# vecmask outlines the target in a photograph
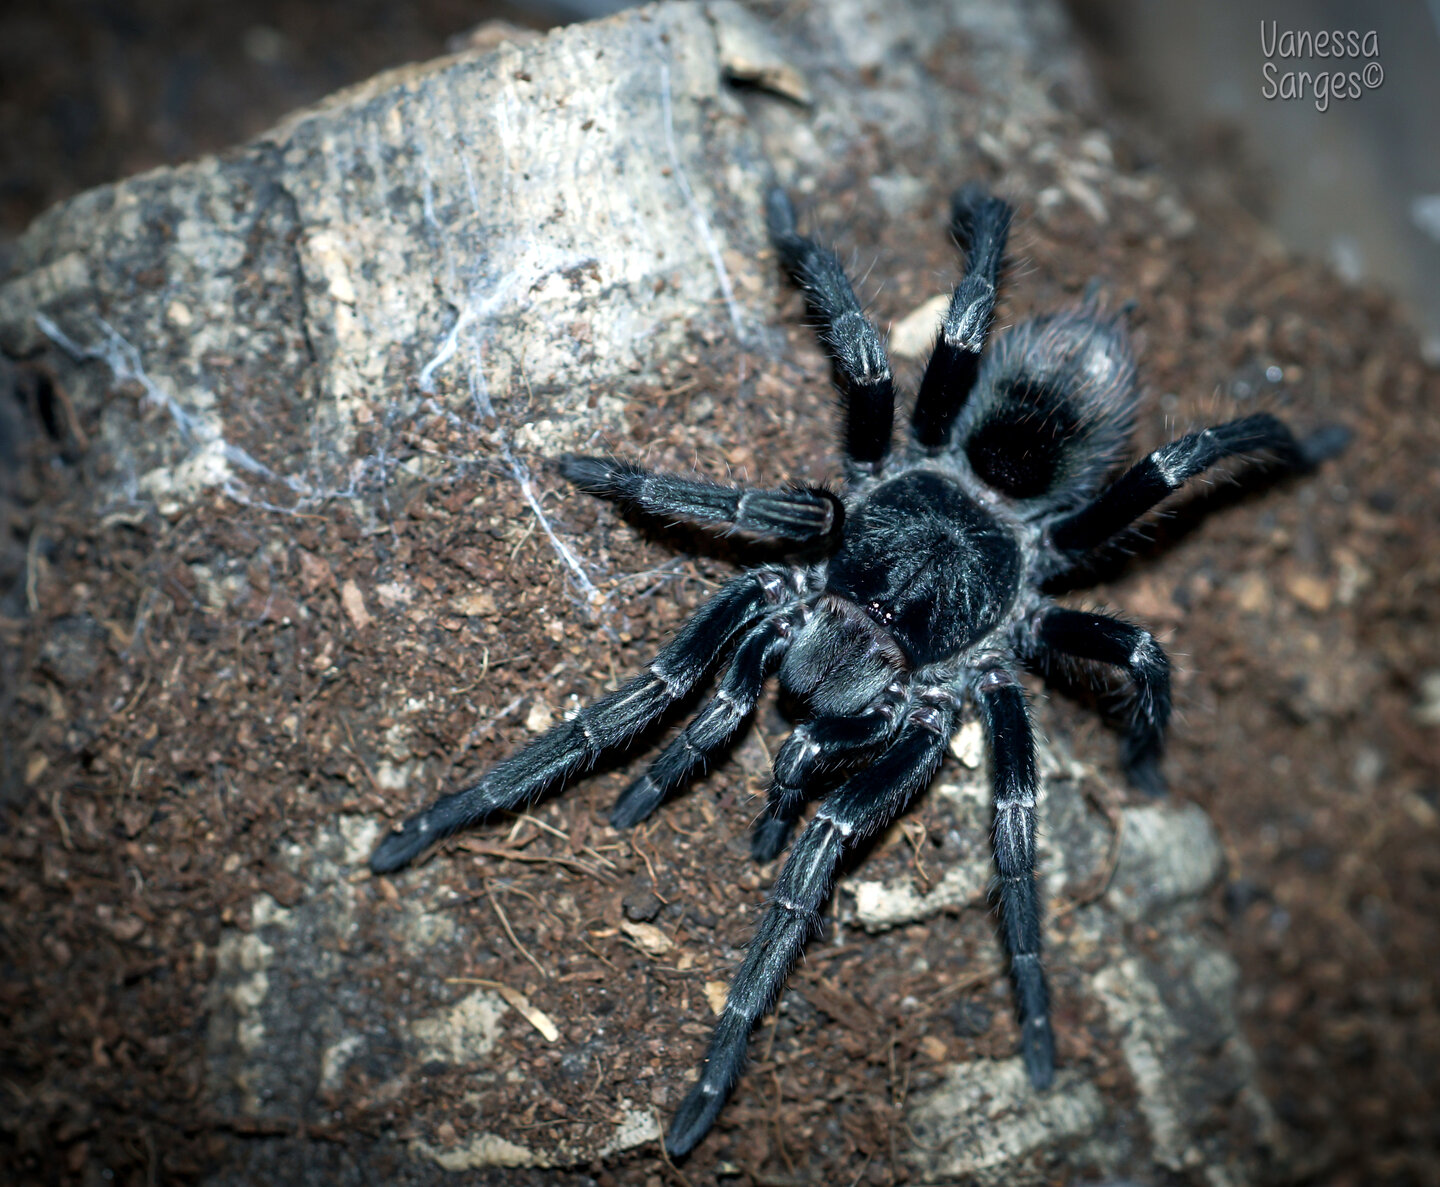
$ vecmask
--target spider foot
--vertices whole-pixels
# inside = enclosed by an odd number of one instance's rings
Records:
[[[633,783],[618,797],[608,821],[615,829],[628,829],[645,820],[664,799],[665,788],[658,785],[648,774],[642,776]]]
[[[1055,1059],[1053,1032],[1048,1017],[1032,1017],[1023,1024],[1022,1035],[1022,1054],[1032,1086],[1037,1091],[1043,1091],[1053,1084]]]
[[[441,798],[427,809],[407,819],[400,828],[384,838],[371,856],[369,865],[373,874],[388,874],[406,866],[430,846],[455,832],[473,813],[468,807],[474,797],[474,788]]]
[[[1337,424],[1330,424],[1322,427],[1303,438],[1298,444],[1304,470],[1312,469],[1344,452],[1353,438],[1353,433],[1348,427]]]
[[[673,1159],[682,1158],[692,1150],[712,1127],[726,1099],[726,1095],[707,1090],[707,1082],[703,1079],[695,1085],[677,1110],[664,1140],[666,1153]]]
[[[754,826],[751,841],[751,852],[754,860],[761,863],[771,861],[783,851],[788,843],[795,823],[793,819],[771,815],[767,812]]]
[[[1126,775],[1131,786],[1148,796],[1158,798],[1168,795],[1169,790],[1168,783],[1161,769],[1158,754],[1149,753],[1128,757],[1125,765]]]

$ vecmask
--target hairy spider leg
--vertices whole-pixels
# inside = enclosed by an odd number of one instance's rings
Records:
[[[832,361],[845,409],[844,451],[851,467],[859,473],[875,473],[890,451],[895,397],[890,365],[878,331],[864,315],[838,257],[797,232],[794,208],[785,192],[777,187],[767,193],[766,208],[769,234],[785,269],[804,291],[810,312],[819,320],[819,337]]]
[[[777,489],[745,489],[654,472],[621,460],[563,454],[558,460],[559,472],[583,491],[616,502],[624,508],[660,518],[675,517],[704,525],[771,538],[804,543],[838,535],[845,511],[839,497],[819,486],[799,486]]]
[[[998,870],[1003,940],[1010,957],[1023,1057],[1032,1084],[1038,1091],[1049,1086],[1054,1076],[1054,1041],[1049,1012],[1049,995],[1040,961],[1041,913],[1034,875],[1038,778],[1034,742],[1023,691],[1012,672],[994,669],[980,678],[977,694],[991,757],[994,806],[992,845]]]
[[[1284,467],[1304,473],[1341,450],[1349,440],[1348,430],[1334,426],[1322,429],[1298,443],[1289,428],[1273,415],[1260,413],[1189,433],[1161,447],[1130,468],[1087,505],[1056,520],[1049,530],[1049,542],[1063,555],[1074,558],[1104,543],[1186,482],[1223,459],[1234,455],[1266,452],[1276,455]]]
[[[901,697],[898,688],[862,714],[850,717],[822,717],[800,724],[781,747],[772,763],[772,781],[764,811],[754,824],[751,846],[753,859],[763,862],[775,858],[784,848],[808,798],[807,791],[816,774],[826,766],[889,741],[899,727],[898,713]]]
[[[775,605],[798,600],[796,571],[769,567],[752,571],[728,583],[689,620],[640,675],[549,731],[493,768],[472,786],[441,798],[386,837],[371,856],[371,871],[384,874],[404,866],[432,843],[498,812],[526,803],[592,765],[606,751],[622,745],[690,693],[713,666],[729,639]]]
[[[1036,659],[1043,668],[1052,652],[1122,668],[1134,689],[1122,710],[1127,724],[1122,743],[1122,761],[1134,786],[1152,795],[1164,794],[1166,787],[1159,763],[1171,710],[1170,661],[1162,648],[1149,631],[1108,616],[1052,607],[1042,612],[1035,625]]]
[[[761,1016],[769,1010],[810,936],[816,931],[844,850],[885,827],[931,779],[941,760],[953,723],[949,710],[928,705],[914,714],[891,747],[870,767],[854,775],[831,794],[793,848],[773,888],[770,905],[731,984],[726,1004],[711,1040],[700,1078],[677,1110],[666,1138],[666,1149],[673,1158],[689,1152],[710,1129],[740,1076],[751,1031]]]
[[[766,679],[774,672],[790,643],[793,624],[790,614],[783,612],[773,615],[751,630],[738,645],[714,696],[639,778],[617,798],[609,821],[615,828],[628,828],[647,818],[671,793],[705,767],[708,761],[728,743],[760,698]]]
[[[924,374],[912,416],[911,428],[914,440],[923,450],[934,451],[947,447],[954,422],[976,382],[981,355],[992,322],[1000,270],[1013,211],[1007,203],[986,193],[981,186],[966,186],[952,196],[952,234],[966,255],[966,269],[954,290]]]

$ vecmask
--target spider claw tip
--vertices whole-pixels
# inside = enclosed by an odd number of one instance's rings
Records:
[[[1053,1033],[1047,1024],[1039,1027],[1026,1026],[1022,1046],[1022,1054],[1033,1089],[1042,1093],[1052,1085],[1055,1075],[1055,1062]]]
[[[676,1111],[664,1140],[666,1154],[673,1159],[679,1159],[688,1155],[712,1127],[724,1098],[704,1093],[697,1083]]]
[[[393,872],[406,866],[433,841],[437,839],[430,830],[412,827],[413,821],[407,821],[401,829],[393,831],[382,840],[369,859],[369,867],[372,874],[381,875]]]

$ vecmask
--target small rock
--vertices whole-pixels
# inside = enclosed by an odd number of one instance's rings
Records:
[[[50,634],[42,648],[41,659],[44,669],[61,685],[74,688],[84,686],[93,678],[99,667],[100,658],[106,647],[107,637],[103,627],[88,615],[78,615],[58,619],[50,626]]]
[[[951,738],[949,748],[952,755],[956,758],[969,770],[979,770],[984,760],[984,734],[982,725],[977,719],[965,723]]]
[[[1160,804],[1124,808],[1119,859],[1106,900],[1120,916],[1135,921],[1149,917],[1183,899],[1197,897],[1212,884],[1223,866],[1223,854],[1213,825],[1197,806]]]
[[[1333,592],[1329,583],[1310,574],[1293,574],[1286,580],[1286,588],[1291,597],[1316,614],[1324,613],[1329,610],[1333,600]]]
[[[296,551],[300,572],[302,589],[307,596],[314,594],[317,590],[334,588],[336,584],[333,570],[328,561],[300,547]]]
[[[1243,613],[1258,614],[1266,610],[1270,602],[1269,588],[1265,580],[1255,573],[1246,573],[1235,580],[1233,587],[1236,605]]]
[[[620,930],[628,937],[644,952],[652,957],[666,954],[674,948],[674,943],[666,934],[653,924],[632,922],[628,920],[622,920]]]
[[[1440,668],[1426,673],[1420,679],[1420,697],[1413,711],[1415,720],[1425,726],[1440,726]]]
[[[787,57],[769,27],[732,0],[706,6],[715,31],[719,61],[726,75],[732,80],[763,88],[803,105],[811,105],[813,98],[804,76]]]
[[[622,905],[626,918],[636,923],[649,923],[657,917],[663,905],[661,900],[654,892],[647,878],[637,878],[622,900]]]
[[[538,734],[543,732],[550,727],[553,721],[553,714],[550,708],[543,701],[536,699],[529,708],[525,721],[526,728],[529,732]]]

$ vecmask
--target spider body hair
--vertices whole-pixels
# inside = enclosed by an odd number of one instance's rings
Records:
[[[377,874],[399,869],[445,835],[555,790],[662,718],[724,660],[715,694],[617,800],[610,822],[624,828],[643,820],[727,747],[774,675],[804,716],[776,754],[766,808],[753,827],[752,853],[766,861],[783,851],[808,799],[823,797],[776,879],[767,911],[732,982],[697,1080],[678,1109],[664,1142],[671,1157],[687,1154],[712,1126],[741,1073],[751,1030],[770,1007],[819,922],[844,853],[885,827],[932,778],[966,713],[979,718],[989,751],[994,808],[992,839],[1003,944],[1009,954],[1023,1061],[1037,1091],[1054,1079],[1055,1051],[1041,951],[1041,901],[1034,876],[1039,778],[1030,712],[1017,674],[1099,666],[1119,671],[1131,689],[1122,706],[1122,762],[1133,784],[1150,793],[1164,790],[1158,764],[1170,713],[1169,661],[1150,631],[1112,616],[1058,607],[1043,589],[1050,577],[1084,569],[1087,557],[1191,478],[1228,456],[1261,454],[1301,472],[1343,448],[1347,432],[1332,425],[1300,441],[1275,417],[1261,413],[1188,433],[1116,474],[1134,424],[1138,399],[1135,364],[1123,323],[1094,302],[1022,323],[988,343],[1011,209],[973,185],[954,195],[951,228],[968,261],[942,322],[913,408],[906,447],[893,451],[895,388],[882,340],[863,312],[836,256],[799,233],[789,199],[777,188],[766,199],[767,222],[781,262],[805,293],[841,391],[846,482],[839,495],[820,486],[745,489],[648,471],[619,459],[565,456],[559,470],[575,485],[635,513],[756,535],[794,549],[793,563],[747,569],[712,597],[638,675],[387,835],[370,860]],[[833,787],[820,777],[838,769],[849,772]]]
[[[1016,502],[1019,514],[1032,518],[1080,504],[1093,495],[1124,457],[1132,434],[1139,397],[1134,358],[1123,322],[1089,305],[1023,322],[997,337],[993,349],[987,353],[956,430],[973,472],[982,481]]]

